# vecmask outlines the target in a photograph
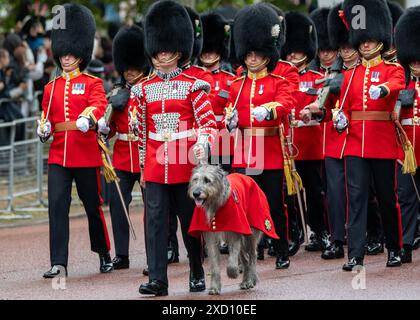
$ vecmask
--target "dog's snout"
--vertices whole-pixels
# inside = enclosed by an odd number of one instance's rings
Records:
[[[193,195],[196,199],[197,198],[201,195],[201,190],[197,189],[193,191]]]

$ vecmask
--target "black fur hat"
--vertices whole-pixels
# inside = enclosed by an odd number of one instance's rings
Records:
[[[121,28],[114,38],[112,51],[114,64],[117,71],[122,74],[130,67],[146,72],[148,68],[148,59],[146,58],[144,44],[144,31],[136,25],[130,27],[126,26]]]
[[[274,11],[264,4],[258,3],[242,8],[237,14],[234,21],[233,31],[234,43],[237,59],[244,65],[245,65],[244,61],[246,56],[250,51],[254,51],[271,59],[267,67],[268,71],[272,71],[275,67],[280,56],[277,47],[280,40],[280,27],[278,17]]]
[[[70,54],[82,59],[82,61],[79,66],[80,70],[84,70],[91,60],[93,51],[96,28],[96,24],[92,12],[85,6],[77,4],[68,3],[64,4],[65,20],[65,27],[61,29],[59,25],[55,29],[53,25],[51,34],[52,48],[53,56],[57,66],[61,67],[59,58],[65,55]],[[57,19],[59,24],[61,19]]]
[[[220,55],[222,60],[228,59],[229,52],[230,26],[227,20],[225,20],[220,14],[214,13],[208,13],[201,15],[201,19],[203,28],[203,36],[204,34],[202,52],[216,52]]]
[[[394,29],[399,19],[404,12],[404,10],[402,6],[398,3],[394,1],[390,1],[388,0],[387,3],[391,13],[391,14],[393,26]]]
[[[331,8],[330,12],[328,16],[328,30],[330,42],[331,45],[334,50],[338,50],[340,46],[341,47],[350,45],[349,38],[349,31],[340,16],[340,12],[343,7],[343,3],[340,3]]]
[[[319,8],[311,12],[310,16],[315,25],[317,34],[318,44],[318,50],[333,50],[330,40],[328,30],[328,17],[330,10],[329,8]]]
[[[293,52],[304,52],[307,56],[309,62],[316,56],[317,50],[317,34],[316,29],[314,23],[309,16],[303,13],[295,11],[291,11],[286,13],[286,25],[287,30],[286,37],[286,42],[283,47],[282,54],[282,58],[285,59],[287,55]]]
[[[399,60],[403,66],[407,68],[409,64],[416,61],[420,61],[420,6],[415,6],[417,7],[408,8],[405,12],[400,18],[396,26],[395,31],[395,42],[397,50],[397,55]]]
[[[383,52],[389,50],[392,43],[392,17],[386,1],[382,0],[345,0],[343,6],[344,8],[345,18],[350,28],[350,42],[356,50],[362,42],[373,39],[382,42],[384,46]],[[361,6],[365,9],[366,15],[365,21],[361,21],[361,12],[355,9],[352,14],[352,9],[357,6]],[[357,25],[357,28],[352,24],[353,18],[355,22],[366,22],[366,28],[362,27],[363,25]]]
[[[282,10],[272,3],[267,2],[265,4],[275,11],[279,19],[280,29],[280,41],[277,43],[279,44],[278,48],[281,53],[281,48],[284,44],[286,40],[286,25],[285,14]]]
[[[179,62],[180,65],[190,60],[193,48],[193,29],[187,12],[185,8],[176,2],[169,0],[163,0],[155,3],[149,8],[145,18],[145,44],[147,53],[151,58],[161,51],[176,52],[180,52],[182,56]]]
[[[191,58],[193,61],[200,56],[203,45],[203,28],[201,20],[199,15],[196,11],[191,8],[187,6],[185,6],[186,9],[190,19],[193,26],[194,34],[194,39],[193,50]]]

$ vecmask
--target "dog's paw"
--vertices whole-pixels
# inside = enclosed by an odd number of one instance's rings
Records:
[[[220,295],[220,290],[216,288],[210,288],[208,292],[209,295]]]
[[[245,281],[243,281],[240,285],[240,289],[245,290],[246,290],[250,289],[254,287],[256,283],[253,282],[255,281],[249,280]]]
[[[239,275],[239,269],[238,267],[228,266],[227,269],[227,274],[229,278],[236,279]]]

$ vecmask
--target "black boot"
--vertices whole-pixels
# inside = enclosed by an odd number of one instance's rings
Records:
[[[164,283],[158,280],[153,280],[149,282],[144,284],[142,284],[139,288],[139,293],[142,294],[148,295],[163,296],[167,296],[168,294],[168,286]]]
[[[271,239],[267,239],[267,243],[268,247],[267,254],[270,256],[275,257],[276,255],[273,243],[273,240]]]
[[[189,291],[192,292],[200,292],[206,290],[205,281],[204,275],[195,276],[191,273],[190,272],[189,287]]]
[[[413,246],[404,244],[403,248],[401,252],[401,263],[412,263],[412,247]]]
[[[330,247],[323,251],[322,255],[321,253],[321,258],[327,260],[335,259],[339,259],[344,258],[344,252],[343,245],[341,242],[337,241],[335,241]]]
[[[178,263],[179,261],[179,255],[177,251],[170,245],[168,247],[168,264],[174,263]]]
[[[310,240],[309,244],[305,246],[305,250],[308,251],[313,252],[326,250],[332,244],[330,243],[328,233],[325,231],[321,232],[323,233],[317,234],[313,234],[310,236]]]
[[[366,254],[369,255],[377,255],[384,252],[384,247],[382,241],[376,238],[370,238],[372,239],[368,239],[368,243],[366,247]]]
[[[129,267],[129,260],[128,256],[117,255],[112,261],[113,266],[114,270],[124,269],[128,269]]]
[[[43,274],[43,277],[46,278],[65,277],[69,276],[68,275],[66,266],[60,265],[53,265],[50,270],[49,270]]]
[[[363,266],[363,258],[361,257],[352,257],[354,258],[350,258],[348,262],[343,265],[342,269],[345,271],[352,271],[354,267],[359,266]]]
[[[148,267],[147,267],[143,269],[142,273],[144,276],[148,276],[149,274],[149,272]]]
[[[276,269],[285,269],[289,268],[290,264],[290,262],[289,258],[287,254],[281,254],[277,256],[276,261]]]
[[[400,267],[402,263],[401,262],[400,252],[398,251],[388,251],[388,259],[386,265],[388,267]]]
[[[100,266],[100,272],[103,273],[107,273],[112,271],[113,269],[113,264],[109,253],[105,253],[107,254],[99,254]]]

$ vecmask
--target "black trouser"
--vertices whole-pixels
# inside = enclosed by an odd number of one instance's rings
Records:
[[[148,260],[149,276],[149,281],[158,280],[168,285],[167,270],[167,251],[168,235],[169,213],[174,211],[179,216],[184,243],[187,250],[189,259],[190,271],[194,277],[200,277],[204,276],[204,271],[202,266],[201,245],[201,240],[188,235],[188,231],[191,221],[194,209],[194,204],[193,200],[189,198],[187,193],[188,187],[188,183],[167,185],[158,183],[146,182],[146,225],[147,233],[146,237],[147,243],[146,247]]]
[[[369,240],[378,241],[383,243],[384,239],[383,240],[384,236],[380,211],[375,189],[373,180],[372,179],[369,194],[368,206],[367,229],[367,236]]]
[[[344,243],[346,232],[345,228],[346,220],[346,187],[345,176],[344,159],[339,159],[327,157],[326,156],[325,160],[327,187],[327,196],[328,212],[331,231],[332,240]]]
[[[91,250],[100,254],[108,253],[110,249],[108,234],[102,208],[101,209],[102,200],[100,196],[100,172],[99,168],[67,168],[54,164],[48,165],[48,190],[49,212],[50,240],[50,255],[51,265],[62,265],[67,266],[68,260],[69,228],[69,213],[71,201],[72,182],[75,180],[78,195],[84,206],[88,219]]]
[[[419,201],[417,192],[420,190],[420,171],[418,168],[414,177],[409,174],[403,174],[400,165],[398,165],[398,194],[399,202],[401,210],[402,217],[403,239],[404,245],[412,245],[415,237],[417,224],[417,216],[419,208]]]
[[[307,208],[308,223],[312,231],[317,234],[321,234],[327,230],[324,213],[323,196],[321,173],[322,160],[304,160],[302,161],[296,161],[296,168],[302,180],[303,186],[305,188]]]
[[[397,201],[396,188],[396,161],[385,159],[369,159],[349,156],[345,158],[347,181],[348,209],[348,254],[349,258],[358,257],[363,257],[365,253],[367,216],[368,212],[369,189],[372,177],[374,184],[382,218],[386,241],[386,246],[389,251],[399,251],[401,248],[401,218]]]
[[[284,187],[283,174],[283,170],[263,170],[261,174],[255,175],[250,175],[256,182],[263,191],[267,198],[269,204],[271,216],[273,220],[276,232],[280,239],[278,240],[273,240],[273,245],[277,256],[283,256],[288,255],[288,223],[287,214],[284,209],[284,200],[283,191]],[[238,168],[236,172],[244,174],[246,169]]]
[[[111,183],[110,205],[110,209],[116,255],[129,257],[129,239],[130,235],[129,226],[115,183]],[[119,179],[119,183],[122,195],[124,199],[125,206],[129,211],[129,206],[132,200],[132,193],[135,183],[140,181],[140,173],[133,173],[116,169],[116,173]]]
[[[169,231],[168,242],[168,246],[170,246],[174,252],[175,256],[179,256],[179,247],[178,240],[177,236],[178,222],[176,211],[176,208],[174,208],[170,211],[169,220]]]

